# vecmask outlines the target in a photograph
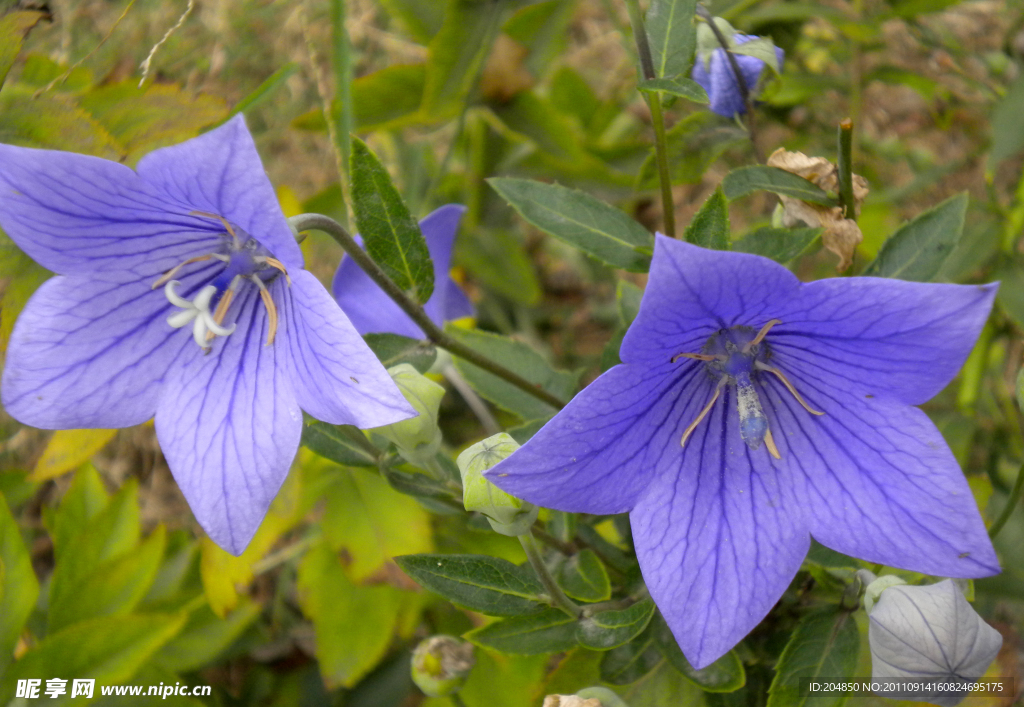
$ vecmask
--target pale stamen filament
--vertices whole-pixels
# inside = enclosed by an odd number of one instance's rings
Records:
[[[719,397],[720,393],[726,382],[726,378],[723,377],[719,382],[716,388],[713,396],[694,421],[685,429],[680,442],[682,448],[684,447],[689,437],[694,431],[699,424],[708,414]]]
[[[708,362],[722,359],[725,357],[705,354],[681,353],[675,356],[670,360],[673,364],[680,358],[688,358]]]
[[[291,281],[285,266],[277,259],[270,257],[265,257],[257,260],[278,270],[283,273],[289,286],[291,285]]]
[[[820,416],[825,415],[825,413],[811,408],[805,400],[800,395],[792,384],[781,371],[773,367],[758,361],[754,363],[757,369],[772,373],[777,376],[787,389],[794,397],[806,410],[812,414]]]
[[[227,263],[227,256],[219,254],[206,254],[208,255],[199,256],[188,259],[170,269],[153,283],[152,289],[156,289],[171,280],[178,271],[185,266],[193,263],[207,261],[214,257]]]
[[[257,275],[253,275],[249,278],[256,284],[259,289],[262,301],[267,309],[269,326],[266,345],[271,345],[275,339],[278,322],[278,315],[276,307],[267,287]]]
[[[766,448],[772,457],[778,460],[781,460],[781,456],[775,443],[772,435],[770,429],[767,429],[765,434],[764,441]]]
[[[236,232],[229,222],[221,216],[216,214],[197,210],[189,211],[189,215],[199,216],[220,221],[225,228],[226,232],[231,236],[236,246],[240,245]]]
[[[212,326],[207,325],[210,330],[206,333],[205,338],[206,342],[212,341],[216,335],[225,336],[213,327],[219,327],[229,333],[233,332],[236,325],[232,325],[230,330],[223,329],[222,325],[228,309],[241,281],[241,276],[236,275],[232,280],[227,290],[223,294],[212,316]]]
[[[745,354],[749,353],[752,348],[760,343],[771,328],[776,325],[783,323],[778,319],[772,319],[763,326],[756,336],[741,349],[741,352]]]

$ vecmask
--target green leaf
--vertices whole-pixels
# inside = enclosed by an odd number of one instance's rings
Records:
[[[444,17],[444,4],[435,0],[381,0],[381,4],[385,7],[388,13],[400,19],[402,23],[417,42],[425,44],[440,30]]]
[[[541,287],[532,262],[519,237],[509,230],[496,228],[485,231],[481,229],[471,229],[466,238],[460,242],[456,258],[457,264],[469,270],[482,285],[514,302],[530,305],[536,304],[541,298]]]
[[[638,90],[648,92],[660,92],[681,97],[696,103],[709,104],[710,100],[705,90],[696,82],[691,79],[682,77],[674,78],[659,78],[647,80],[638,84]]]
[[[196,671],[213,662],[226,650],[259,615],[262,607],[257,603],[244,598],[236,609],[222,619],[216,616],[210,608],[205,605],[192,613],[180,633],[158,651],[153,658],[153,663],[166,670],[179,673]]]
[[[674,669],[707,692],[733,692],[743,687],[747,681],[744,666],[735,651],[730,651],[720,658],[704,668],[698,670],[689,663],[664,620],[659,615],[652,625],[658,646],[663,656]]]
[[[616,285],[616,301],[620,322],[623,326],[627,327],[631,324],[638,314],[643,294],[643,290],[631,282],[624,280],[619,280]]]
[[[425,240],[416,221],[411,215],[385,168],[365,143],[357,137],[352,137],[351,184],[352,203],[356,221],[367,251],[395,283],[420,304],[426,303],[433,291],[433,268]]]
[[[448,325],[445,332],[460,342],[479,352],[564,401],[568,401],[576,387],[577,376],[568,372],[555,370],[549,366],[543,357],[524,343],[493,334],[477,330],[467,330]],[[456,367],[476,391],[486,399],[526,420],[549,417],[558,411],[551,406],[492,374],[481,369],[457,357],[453,357]]]
[[[74,474],[70,485],[53,517],[53,521],[47,525],[53,540],[55,560],[59,562],[72,544],[86,529],[87,523],[106,507],[109,498],[102,481],[94,467],[86,465]]]
[[[33,93],[11,84],[0,95],[0,115],[4,116],[0,124],[0,142],[28,147],[74,151],[117,161],[123,156],[124,150],[102,125],[94,119],[69,96],[52,93],[44,93],[35,98]]]
[[[745,133],[732,122],[709,111],[699,111],[677,122],[666,134],[667,152],[672,183],[699,183],[710,165],[729,149],[746,143],[748,139]],[[637,182],[644,187],[654,187],[658,180],[658,173],[653,149],[641,167]]]
[[[1024,113],[1024,73],[1016,78],[1005,95],[994,107],[991,116],[992,143],[988,158],[987,168],[991,171],[1001,162],[1024,148],[1024,130],[1021,130],[1021,117]]]
[[[425,373],[435,362],[437,353],[436,348],[428,342],[394,334],[386,333],[366,334],[363,339],[381,362],[384,367],[388,368],[403,363],[409,363],[421,373]]]
[[[695,51],[696,35],[694,21],[696,0],[652,0],[645,19],[646,30],[649,40],[656,76],[660,78],[672,78],[684,73],[689,69]]]
[[[605,653],[600,665],[601,681],[614,685],[626,685],[636,682],[663,663],[664,659],[658,648],[653,629],[649,628],[634,639]]]
[[[402,592],[388,585],[370,586],[356,586],[349,580],[339,557],[325,544],[319,544],[309,550],[299,564],[297,584],[300,607],[313,622],[316,638],[316,654],[321,672],[328,689],[353,686],[385,656],[399,621],[404,598]]]
[[[800,176],[779,168],[762,165],[753,165],[732,170],[722,181],[722,188],[727,199],[731,201],[759,190],[768,191],[809,202],[830,206],[837,206],[837,200],[808,180]]]
[[[7,74],[20,52],[24,38],[33,27],[44,19],[52,21],[52,15],[47,11],[24,10],[7,13],[0,18],[0,86],[4,83]]]
[[[0,676],[13,658],[13,652],[23,627],[35,605],[39,592],[39,585],[32,566],[30,556],[22,538],[18,525],[10,510],[4,497],[0,494]]]
[[[97,618],[75,624],[59,632],[50,634],[27,652],[11,666],[0,683],[0,704],[6,704],[14,697],[17,680],[64,676],[87,679],[92,677],[99,684],[126,683],[145,664],[156,651],[180,631],[186,619],[186,614],[136,614],[124,616]]]
[[[607,572],[596,554],[590,548],[585,548],[562,563],[558,569],[558,583],[568,596],[583,602],[598,602],[608,600],[611,595],[611,586]]]
[[[708,703],[707,696],[665,662],[661,662],[653,669],[631,684],[614,688],[615,692],[629,705],[636,707],[703,707]]]
[[[816,241],[822,232],[822,228],[798,228],[794,229],[765,227],[761,227],[733,243],[733,250],[763,256],[784,264],[790,262],[809,250]]]
[[[513,616],[537,612],[542,606],[537,597],[545,591],[532,571],[502,559],[481,555],[422,554],[394,558],[399,566],[424,588],[439,594],[458,606],[492,616]]]
[[[434,118],[445,118],[457,112],[471,89],[486,55],[488,37],[494,38],[491,28],[498,20],[494,13],[502,13],[502,8],[473,0],[447,0],[443,24],[429,44],[422,109],[428,115]]]
[[[80,621],[97,617],[127,614],[134,610],[152,585],[161,562],[166,544],[166,532],[161,524],[145,541],[130,551],[91,567],[86,573],[77,576],[55,569],[51,583],[48,622],[48,630],[52,632]],[[73,561],[66,556],[62,561],[66,563]]]
[[[609,265],[636,272],[648,270],[653,249],[653,236],[637,222],[618,209],[582,192],[557,185],[530,180],[507,178],[490,178],[487,182],[521,214],[532,225],[578,248]]]
[[[877,257],[862,273],[867,276],[886,277],[912,281],[927,282],[936,276],[946,258],[960,241],[969,200],[968,194],[964,192],[946,200],[900,227],[883,245]]]
[[[325,490],[326,501],[324,517],[321,522],[326,543],[336,552],[344,549],[349,560],[347,567],[348,575],[355,583],[364,582],[381,569],[396,554],[428,552],[434,549],[429,514],[414,499],[396,492],[379,475],[339,468],[335,483]]]
[[[799,681],[821,677],[840,679],[852,677],[857,669],[860,639],[853,613],[832,608],[805,615],[798,625],[782,653],[776,666],[776,673],[769,691],[768,707],[829,707],[842,704],[846,699],[846,693],[800,692]]]
[[[337,426],[318,421],[314,421],[304,426],[302,433],[302,444],[316,454],[340,465],[350,467],[377,467],[379,456],[372,455],[367,447],[371,446],[368,438],[366,447],[360,445],[352,439],[354,435],[365,436],[363,432],[352,426]]]
[[[730,231],[728,211],[728,205],[721,186],[709,197],[688,226],[685,233],[685,241],[706,248],[721,250],[728,250],[730,243]]]
[[[564,651],[576,646],[577,642],[575,633],[577,624],[575,619],[559,609],[550,608],[541,612],[502,619],[464,634],[464,638],[482,647],[517,655],[531,655]]]
[[[103,448],[117,433],[117,429],[67,429],[55,431],[50,438],[42,455],[36,463],[31,476],[32,481],[42,482],[62,475],[85,463]]]
[[[260,104],[277,89],[283,86],[288,79],[299,69],[299,64],[295,62],[289,62],[274,72],[255,89],[235,104],[228,115],[224,117],[219,125],[234,116]]]
[[[576,630],[576,637],[581,645],[594,650],[608,650],[622,645],[635,638],[646,628],[655,612],[655,605],[651,599],[645,599],[625,609],[600,612],[580,620]]]
[[[435,499],[450,502],[448,510],[462,514],[464,510],[460,502],[453,499],[452,490],[445,482],[434,479],[422,473],[407,471],[390,466],[386,466],[382,471],[385,479],[392,489],[400,493],[416,497],[420,499]]]

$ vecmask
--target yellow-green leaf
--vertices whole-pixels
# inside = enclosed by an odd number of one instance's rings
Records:
[[[42,455],[29,477],[31,481],[42,482],[71,471],[87,461],[104,447],[118,431],[114,429],[78,429],[74,430],[59,430],[54,433]]]

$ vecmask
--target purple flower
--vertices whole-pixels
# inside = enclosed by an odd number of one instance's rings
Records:
[[[418,339],[424,338],[425,334],[358,266],[351,258],[344,258],[335,274],[332,285],[333,294],[357,330],[362,334],[387,332]],[[424,307],[425,312],[431,320],[440,326],[445,322],[474,315],[473,306],[464,293],[449,275],[453,246],[461,216],[466,210],[463,205],[450,204],[438,208],[419,222],[434,266],[434,291]]]
[[[997,559],[963,474],[938,430],[916,406],[934,396],[960,369],[990,310],[997,287],[914,283],[877,278],[837,278],[802,284],[786,268],[759,256],[707,250],[658,235],[649,282],[637,317],[623,341],[620,364],[600,376],[515,454],[492,469],[487,477],[506,491],[535,504],[566,511],[602,514],[629,512],[638,559],[650,591],[692,665],[703,668],[730,649],[767,614],[801,566],[812,537],[833,549],[873,562],[944,576],[977,577],[999,572]]]
[[[710,69],[699,54],[692,70],[692,78],[705,90],[709,97],[711,110],[720,115],[731,118],[734,114],[742,114],[746,112],[746,107],[741,90],[737,84],[736,77],[724,49],[718,47],[711,52]],[[748,91],[754,92],[766,63],[753,56],[733,53]],[[736,33],[733,37],[734,43],[738,45],[760,38],[755,36]],[[784,57],[784,51],[776,46],[775,50],[780,68]]]
[[[199,522],[215,542],[236,555],[246,547],[283,481],[300,442],[302,410],[331,423],[372,427],[398,421],[414,414],[385,371],[320,283],[302,268],[304,261],[262,166],[241,115],[204,136],[146,155],[135,169],[94,157],[0,145],[0,226],[30,256],[56,274],[32,296],[13,329],[3,375],[2,404],[21,422],[46,429],[126,427],[155,417],[157,435],[169,466]]]

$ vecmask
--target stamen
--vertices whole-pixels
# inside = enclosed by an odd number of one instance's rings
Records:
[[[269,291],[258,275],[253,275],[249,278],[256,284],[260,291],[261,298],[268,312],[269,327],[266,345],[271,345],[275,339],[278,322],[278,317],[277,310]]]
[[[671,363],[675,363],[680,358],[689,358],[707,362],[719,360],[719,356],[705,354],[681,353],[675,356],[671,359]]]
[[[702,410],[694,421],[685,429],[680,442],[682,448],[684,447],[689,437],[700,423],[708,414],[719,397],[721,390],[724,386],[727,380],[724,376],[719,382],[712,398]]]
[[[170,269],[154,282],[152,286],[154,290],[168,282],[179,270],[185,266],[193,263],[205,261],[215,257],[222,258],[224,257],[217,254],[206,254],[208,255],[199,256],[188,259]]]
[[[812,414],[821,416],[826,414],[824,412],[813,409],[807,403],[800,395],[792,384],[781,371],[773,367],[758,361],[754,364],[757,369],[769,372],[775,374],[794,397],[806,410]]]
[[[167,282],[164,288],[165,295],[172,304],[180,308],[187,309],[185,310],[193,309],[193,303],[180,297],[175,291],[176,287],[181,284],[180,281],[172,280]]]
[[[279,270],[285,275],[288,285],[291,285],[291,281],[287,271],[284,265],[278,260],[274,258],[270,257],[265,257],[263,260],[264,263],[270,266]]]
[[[778,319],[772,319],[763,326],[754,339],[749,342],[742,348],[741,352],[745,354],[750,352],[753,347],[760,343],[771,328],[776,325],[783,323]]]
[[[206,326],[209,330],[206,334],[206,342],[212,341],[216,335],[225,336],[234,331],[235,325],[232,325],[230,330],[221,327],[222,323],[239,284],[241,280],[241,276],[235,276],[232,281],[228,289],[224,292],[212,317],[212,322],[208,321]],[[220,331],[226,331],[226,334],[220,333]]]
[[[768,429],[765,434],[764,440],[766,448],[772,457],[778,460],[781,460],[781,456],[772,436],[770,429]]]
[[[189,215],[199,216],[220,221],[225,228],[228,234],[230,234],[237,247],[239,244],[238,238],[234,229],[228,221],[219,215],[202,211],[195,210],[189,212]]]
[[[173,328],[182,328],[194,319],[198,312],[194,309],[187,309],[174,313],[166,318],[167,323]]]

